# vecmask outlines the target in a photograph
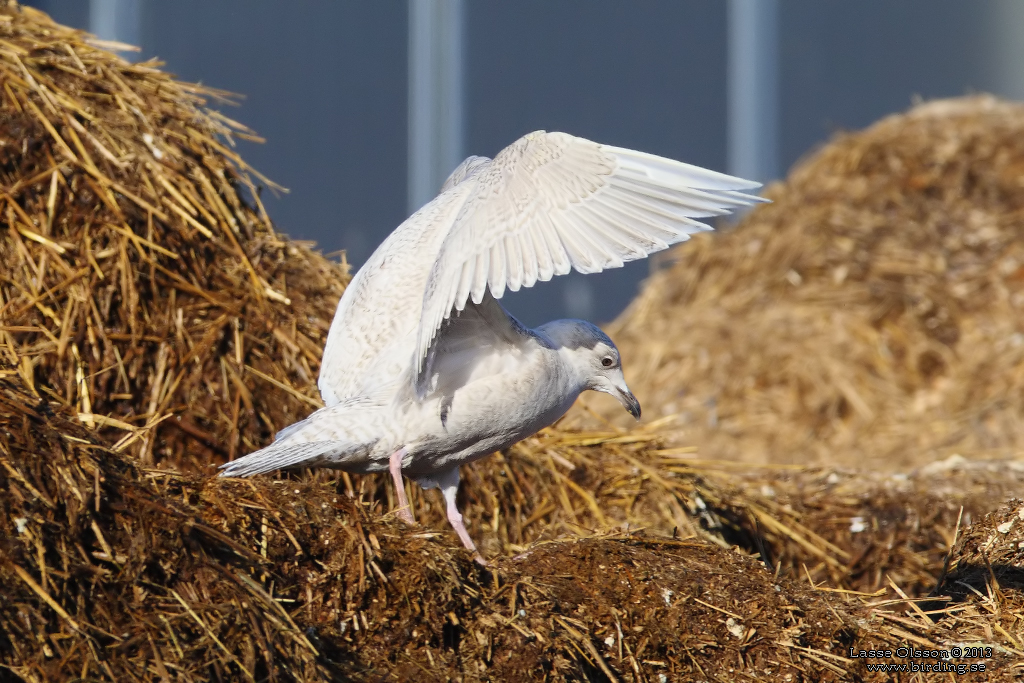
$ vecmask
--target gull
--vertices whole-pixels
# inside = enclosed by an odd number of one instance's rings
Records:
[[[362,473],[390,470],[396,491],[398,517],[408,524],[414,523],[402,475],[407,475],[424,488],[440,488],[450,524],[477,561],[485,564],[467,530],[456,504],[460,466],[510,446],[558,420],[585,389],[608,393],[638,420],[642,407],[625,382],[619,352],[612,340],[594,324],[579,320],[558,320],[528,330],[498,303],[506,290],[516,291],[570,272],[596,273],[660,251],[711,227],[699,221],[765,200],[745,192],[760,184],[646,153],[602,144],[563,133],[538,131],[520,138],[492,159],[472,155],[459,165],[443,185],[439,195],[400,225],[359,269],[342,296],[326,340],[318,386],[325,406],[305,419],[281,430],[271,445],[222,466],[222,476],[250,476],[282,468],[324,467]]]

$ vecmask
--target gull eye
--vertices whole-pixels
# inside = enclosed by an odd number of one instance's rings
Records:
[[[609,368],[614,365],[614,361],[611,357],[607,356],[602,359],[602,363],[603,367]]]

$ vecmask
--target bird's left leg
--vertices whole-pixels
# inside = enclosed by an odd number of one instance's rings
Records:
[[[463,518],[456,505],[456,499],[460,478],[459,467],[455,467],[437,477],[436,482],[441,490],[446,503],[447,518],[463,544],[473,555],[475,561],[484,566],[488,566],[486,560],[480,555],[463,522]]]
[[[402,461],[407,453],[406,447],[402,447],[390,456],[389,461],[389,469],[394,481],[398,503],[397,515],[401,520],[410,525],[415,523],[405,489],[402,471]]]

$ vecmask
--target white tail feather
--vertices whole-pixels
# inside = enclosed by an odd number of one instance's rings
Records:
[[[370,401],[359,399],[320,409],[305,419],[281,430],[273,443],[264,448],[221,466],[221,477],[247,477],[279,469],[298,467],[333,467],[358,471],[365,470],[367,460],[378,440],[380,418],[384,415],[379,406]]]
[[[352,444],[339,441],[322,441],[324,442],[289,443],[283,446],[276,442],[272,445],[221,466],[221,477],[247,477],[279,469],[304,466],[308,467],[329,465],[342,461],[347,453],[352,451]]]

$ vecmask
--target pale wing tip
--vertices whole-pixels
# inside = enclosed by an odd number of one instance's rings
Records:
[[[735,191],[723,191],[719,194],[734,199],[746,205],[772,203],[772,200],[766,197]]]
[[[763,183],[726,174],[721,174],[724,178],[728,178],[730,183],[735,185],[734,190],[754,190],[763,187]]]
[[[671,177],[682,181],[697,189],[715,190],[724,192],[756,189],[762,187],[762,183],[738,177],[668,158],[640,151],[606,145],[600,145],[603,150],[615,156],[620,162],[624,161],[635,167],[639,167],[649,175]]]

